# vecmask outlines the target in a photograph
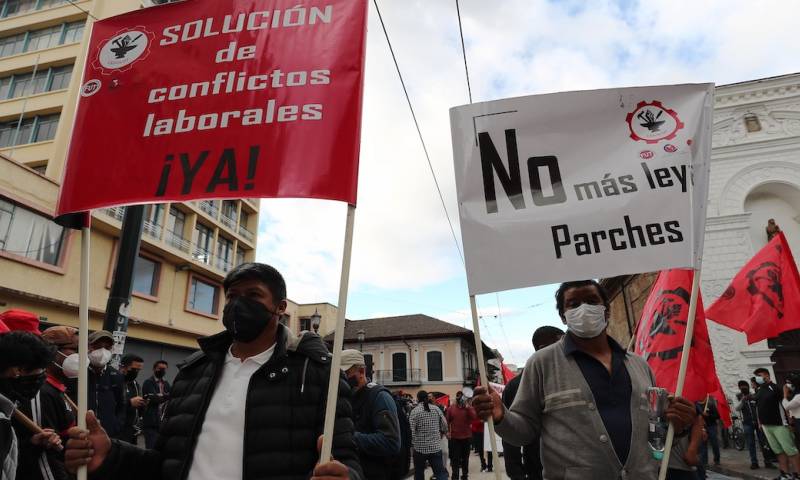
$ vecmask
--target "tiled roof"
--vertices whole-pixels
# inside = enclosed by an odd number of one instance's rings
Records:
[[[346,320],[344,342],[358,342],[358,330],[364,330],[367,341],[395,339],[406,339],[440,337],[451,337],[472,336],[472,331],[423,314],[408,315],[360,320]],[[333,333],[325,337],[325,341],[332,341]]]

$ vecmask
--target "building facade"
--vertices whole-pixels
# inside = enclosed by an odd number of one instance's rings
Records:
[[[478,366],[473,333],[468,330],[423,314],[350,321],[346,320],[344,343],[344,348],[361,350],[365,357],[368,377],[394,391],[400,391],[414,395],[420,390],[448,395],[452,398],[465,387],[475,387],[478,377]],[[484,354],[487,360],[494,359],[495,353],[484,345]],[[332,336],[328,335],[325,340],[332,343]]]
[[[733,277],[749,259],[767,243],[766,225],[773,218],[784,232],[791,249],[797,254],[800,250],[800,73],[716,87],[711,169],[701,284],[704,303],[709,305],[724,292]],[[787,372],[800,370],[800,335],[798,331],[788,332],[777,338],[748,345],[744,334],[709,321],[709,330],[719,377],[726,392],[735,392],[737,380],[750,378],[755,368],[764,367],[773,371],[773,378],[782,379]],[[604,280],[615,295],[615,334],[625,339],[630,327],[621,323],[625,313],[623,305],[628,302],[628,323],[638,320],[642,305],[655,275],[629,276]],[[635,298],[638,311],[630,305],[631,298]]]
[[[52,222],[64,167],[64,155],[70,134],[85,43],[88,39],[87,11],[100,18],[147,6],[140,1],[126,0],[103,1],[101,10],[88,0],[5,0],[0,11],[0,273],[0,309],[21,308],[38,313],[45,324],[77,325],[79,276],[80,233],[64,229]],[[259,203],[253,199],[156,204],[147,207],[140,255],[135,266],[129,335],[126,350],[145,354],[145,359],[166,358],[174,360],[196,347],[196,337],[220,331],[223,300],[221,284],[225,274],[237,264],[255,259]],[[115,262],[124,207],[92,211],[90,302],[90,329],[101,328]],[[306,314],[301,305],[294,308],[295,324],[299,314]]]

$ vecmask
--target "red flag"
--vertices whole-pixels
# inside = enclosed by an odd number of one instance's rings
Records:
[[[142,9],[94,22],[58,207],[58,215],[116,205],[212,198],[265,197],[297,197],[339,200],[355,205],[359,155],[367,4],[366,0],[336,0],[300,2],[285,0],[192,0]]]
[[[749,344],[777,336],[783,332],[800,328],[800,276],[791,251],[782,232],[777,235],[748,262],[733,279],[730,285],[722,295],[706,312],[707,317],[720,324],[745,333]]]
[[[635,344],[635,352],[645,358],[654,373],[657,386],[664,388],[671,392],[675,392],[686,330],[693,274],[693,270],[673,269],[660,272],[645,304],[639,324]],[[694,332],[682,396],[692,401],[702,401],[717,389],[719,384],[714,364],[714,359],[702,306],[702,298],[698,295],[698,306],[695,319]]]
[[[503,379],[504,380],[504,384],[506,384],[516,376],[516,374],[509,369],[505,363],[501,363]]]
[[[729,428],[732,424],[731,413],[730,406],[720,384],[719,380],[717,378],[716,389],[710,394],[716,400],[718,412],[725,428]]]

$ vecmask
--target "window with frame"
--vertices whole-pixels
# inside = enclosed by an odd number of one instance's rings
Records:
[[[9,253],[52,265],[57,266],[61,257],[63,244],[66,235],[64,228],[56,224],[51,220],[27,209],[0,198],[0,250]]]
[[[32,11],[37,9],[38,0],[5,0],[2,9],[0,12],[0,18],[4,18]]]
[[[44,141],[54,138],[60,115],[55,113],[55,115],[39,116],[23,119],[21,125],[18,119],[10,122],[0,123],[0,148]]]
[[[24,52],[27,34],[28,33],[24,32],[18,34],[0,38],[0,57],[15,55]]]
[[[69,83],[71,76],[73,65],[65,65],[67,66],[55,67],[37,71],[35,75],[31,72],[20,74],[16,74],[0,78],[0,100],[17,98],[51,91],[64,89],[68,88]]]
[[[63,27],[63,24],[29,32],[28,39],[24,50],[27,52],[50,48],[58,45],[61,43]]]
[[[312,330],[311,321],[310,317],[300,317],[299,320],[300,331],[310,331]]]
[[[64,29],[64,33],[63,38],[60,43],[63,44],[73,43],[81,41],[83,33],[85,26],[85,21],[76,21],[65,24]]]
[[[184,212],[173,206],[171,206],[169,212],[169,216],[167,224],[167,228],[170,233],[179,238],[183,238],[186,216]]]
[[[210,264],[213,238],[213,230],[203,224],[197,223],[195,227],[195,245],[194,258],[206,264]]]
[[[408,381],[407,358],[407,354],[402,352],[392,353],[392,382],[403,382]]]
[[[372,380],[374,372],[373,355],[371,354],[363,354],[365,362],[365,368],[366,372],[365,373],[368,379]]]
[[[240,247],[238,247],[236,253],[236,264],[237,266],[242,264],[245,263],[245,251]]]
[[[219,267],[226,271],[232,266],[233,258],[233,249],[234,245],[232,241],[220,235],[217,241],[217,258]]]
[[[210,315],[218,315],[219,292],[220,290],[217,285],[204,281],[196,276],[192,276],[190,283],[189,293],[187,301],[187,308],[192,310]]]
[[[427,373],[428,381],[443,381],[443,376],[442,353],[438,351],[430,351],[426,353],[427,369]]]
[[[133,285],[132,290],[138,293],[153,297],[157,296],[160,273],[161,268],[161,264],[146,257],[140,256],[135,260],[134,266],[133,279]]]

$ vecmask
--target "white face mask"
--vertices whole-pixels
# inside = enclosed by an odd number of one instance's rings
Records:
[[[110,360],[112,356],[111,351],[104,348],[100,348],[89,353],[89,359],[92,366],[98,368],[102,368],[106,366]]]
[[[606,308],[602,305],[593,305],[584,303],[575,308],[565,311],[564,315],[568,329],[571,333],[580,338],[593,338],[601,334],[605,329],[607,325],[607,321],[605,316]]]
[[[77,378],[79,374],[79,357],[78,353],[74,353],[69,355],[65,355],[61,352],[57,352],[61,355],[65,357],[60,367],[65,377],[72,379],[73,378]]]
[[[760,385],[765,383],[765,379],[764,378],[760,376],[756,376],[755,379],[756,383]]]

